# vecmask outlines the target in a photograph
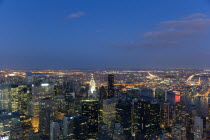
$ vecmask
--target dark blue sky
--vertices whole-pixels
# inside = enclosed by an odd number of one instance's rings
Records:
[[[209,68],[210,64],[210,29],[210,2],[207,0],[176,0],[172,1],[168,0],[0,0],[0,68],[31,69],[67,69],[90,68],[125,68],[123,69],[133,68]]]

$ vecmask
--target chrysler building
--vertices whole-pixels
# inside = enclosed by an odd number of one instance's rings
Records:
[[[88,98],[97,98],[96,85],[93,75],[92,73],[90,82],[89,87],[90,85],[88,93]]]

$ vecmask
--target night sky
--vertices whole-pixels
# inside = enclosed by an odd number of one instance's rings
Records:
[[[119,69],[146,68],[210,68],[210,2],[207,0],[0,0],[0,68],[21,69]]]

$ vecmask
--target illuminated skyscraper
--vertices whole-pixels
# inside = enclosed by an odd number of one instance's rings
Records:
[[[159,130],[160,126],[160,106],[158,102],[153,100],[153,101],[150,102],[150,108],[149,119],[150,117],[149,122],[149,127],[146,133],[146,136],[151,137],[149,138],[153,137],[153,134]]]
[[[115,93],[114,88],[114,75],[110,74],[108,76],[108,98],[110,98],[114,97],[114,91]]]
[[[53,100],[50,98],[45,98],[41,100],[40,103],[40,114],[39,116],[40,120],[39,127],[41,132],[43,132],[43,134],[50,136],[50,128],[51,120],[53,119],[54,115],[54,111],[52,105],[53,107]]]
[[[88,93],[88,98],[97,98],[96,85],[93,75],[91,75],[91,77],[90,84],[88,85],[90,85]]]
[[[120,123],[123,127],[124,131],[123,129],[123,132],[125,135],[130,135],[131,133],[131,105],[130,100],[129,102],[126,98],[126,100],[122,100],[120,99],[116,105],[116,123]]]
[[[90,139],[94,139],[96,136],[98,131],[99,123],[99,102],[96,100],[83,100],[82,103],[82,116],[84,116],[88,118],[88,136]]]
[[[149,139],[155,136],[152,135],[156,133],[160,127],[160,106],[157,102],[152,100],[153,101],[141,99],[139,100],[134,100],[132,106],[132,133],[135,134],[140,131],[140,132],[145,135],[143,136],[147,139]]]
[[[88,135],[88,125],[87,127],[88,118],[84,116],[79,116],[65,115],[63,119],[63,133],[64,139],[76,139],[80,140],[78,139],[84,140],[82,139],[87,139]]]
[[[40,82],[32,84],[32,98],[33,96],[32,101],[35,102],[39,102],[41,99],[49,97],[50,98],[54,96],[54,87],[52,83],[38,83]]]
[[[103,119],[103,100],[107,98],[106,89],[105,90],[104,86],[102,86],[99,91],[99,120],[102,121]]]
[[[67,111],[67,107],[66,109],[67,104],[65,98],[65,96],[61,95],[56,95],[55,97],[54,95],[53,101],[55,113],[56,118],[62,120],[63,118],[64,113]]]
[[[11,129],[12,120],[17,119],[18,117],[18,121],[19,123],[19,119],[20,115],[16,113],[10,113],[4,112],[0,112],[0,135],[9,134]]]
[[[32,124],[34,128],[40,127],[39,126],[39,120],[40,104],[40,100],[46,98],[52,98],[54,95],[54,87],[52,83],[41,83],[40,82],[32,84],[32,98],[31,107],[30,111],[32,116],[33,116],[32,120]]]
[[[21,124],[19,120],[16,118],[15,117],[12,121],[11,126],[10,136],[10,140],[23,140],[23,129],[21,128]]]
[[[138,99],[133,99],[132,104],[131,117],[132,115],[131,120],[132,126],[131,130],[132,134],[136,134],[137,132],[138,130],[139,132],[140,127],[139,129],[140,126],[138,122],[140,116],[138,115],[139,113],[138,114],[139,103]]]
[[[63,118],[63,127],[62,125],[63,129],[63,136],[65,139],[69,139],[72,138],[73,134],[73,116],[71,115],[65,115]]]
[[[103,122],[108,125],[108,128],[110,128],[112,123],[112,121],[116,119],[116,108],[117,100],[114,98],[110,99],[103,100]]]
[[[9,90],[9,85],[5,85],[7,84],[3,85],[0,85],[0,110],[4,110],[11,111],[10,97]]]
[[[83,139],[87,139],[88,135],[88,118],[84,116],[76,116],[78,117],[74,117],[74,139],[82,140]]]
[[[30,108],[29,107],[29,103],[32,99],[32,94],[31,90],[32,88],[31,84],[27,85],[20,85],[19,88],[20,86],[19,93],[19,110],[23,111],[26,115],[27,114],[30,112],[28,112]]]
[[[185,127],[186,121],[186,106],[184,102],[177,102],[175,108],[175,117],[176,115],[175,119],[175,123],[183,124]]]
[[[18,111],[19,107],[19,103],[18,105],[19,101],[18,99],[19,99],[18,93],[19,91],[18,85],[11,85],[10,91],[11,101],[10,99],[11,107],[11,112],[15,112]]]
[[[171,123],[171,118],[170,114],[171,112],[170,107],[170,103],[167,99],[167,102],[166,100],[162,106],[161,111],[161,128],[165,128],[170,127]]]

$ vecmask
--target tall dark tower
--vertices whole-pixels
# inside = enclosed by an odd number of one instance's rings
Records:
[[[42,131],[44,135],[50,136],[50,123],[52,119],[53,121],[54,116],[53,105],[52,107],[53,101],[51,98],[43,98],[45,99],[41,99],[40,102],[40,110],[39,117],[40,115],[39,120],[39,127],[40,131]]]
[[[146,139],[150,139],[154,137],[156,132],[159,128],[160,124],[160,106],[156,101],[152,100],[147,100],[142,99],[138,100],[133,100],[132,109],[132,128],[133,132],[132,133],[138,134],[140,130],[141,133],[139,134],[143,134],[145,138]]]
[[[131,106],[132,106],[130,102],[131,101],[125,100],[119,100],[117,104],[116,105],[116,122],[121,124],[123,126],[124,130],[123,129],[123,134],[128,135],[132,134],[131,133]]]
[[[114,75],[113,74],[109,74],[108,77],[108,96],[109,100],[110,98],[114,97]]]
[[[88,123],[87,121],[88,129],[88,138],[91,139],[95,139],[98,132],[99,122],[99,102],[96,100],[83,100],[82,103],[82,115],[88,118]]]

